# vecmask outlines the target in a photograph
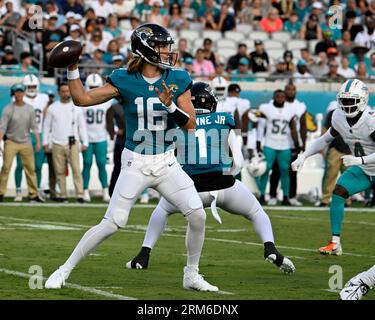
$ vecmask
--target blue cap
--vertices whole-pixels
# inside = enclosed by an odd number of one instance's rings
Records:
[[[297,66],[306,66],[307,64],[307,62],[305,60],[301,59],[299,60],[298,61]]]
[[[246,58],[244,57],[239,60],[239,64],[245,65],[249,65],[249,60]]]
[[[193,64],[193,59],[190,57],[188,57],[184,59],[184,63],[187,64]]]

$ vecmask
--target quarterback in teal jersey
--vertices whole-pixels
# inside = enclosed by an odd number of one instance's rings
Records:
[[[172,51],[171,47],[174,41],[166,29],[156,24],[144,24],[134,30],[131,37],[132,56],[126,69],[121,68],[113,71],[104,86],[87,91],[86,92],[80,80],[77,64],[68,67],[68,83],[74,103],[78,106],[85,107],[103,103],[113,98],[122,101],[125,115],[126,131],[125,149],[122,154],[122,168],[103,220],[97,225],[87,231],[67,261],[48,278],[45,288],[61,288],[73,269],[104,240],[126,225],[131,208],[145,188],[151,187],[157,190],[162,196],[175,205],[186,217],[188,222],[187,233],[187,264],[184,269],[183,288],[201,291],[218,291],[217,287],[210,284],[199,274],[199,262],[204,240],[206,214],[192,179],[183,171],[174,154],[174,140],[177,126],[184,130],[195,129],[195,111],[191,101],[190,89],[192,84],[190,77],[186,71],[172,68],[177,60],[177,53]]]
[[[276,264],[284,273],[293,273],[295,268],[292,262],[286,257],[279,253],[274,244],[274,238],[270,219],[254,196],[242,182],[233,178],[242,168],[243,158],[240,145],[238,144],[234,130],[235,125],[233,117],[228,113],[216,112],[217,98],[207,83],[198,82],[193,85],[191,91],[193,104],[196,110],[197,115],[196,119],[197,125],[195,132],[185,133],[185,138],[183,142],[178,144],[177,153],[184,170],[193,180],[200,197],[205,207],[210,207],[214,218],[221,224],[221,219],[216,209],[216,205],[230,213],[241,215],[252,222],[255,230],[264,244],[264,256],[266,260]],[[143,269],[148,267],[149,255],[151,250],[161,235],[166,225],[168,216],[180,210],[166,199],[162,198],[152,214],[141,250],[137,256],[126,264],[127,268]],[[233,162],[229,154],[229,149],[232,154]]]

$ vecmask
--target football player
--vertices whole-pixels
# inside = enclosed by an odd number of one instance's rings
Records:
[[[302,167],[306,158],[321,151],[339,135],[349,147],[351,154],[342,156],[344,166],[350,167],[342,173],[337,182],[332,195],[330,207],[330,217],[332,238],[326,246],[319,248],[319,252],[323,254],[342,255],[342,247],[340,239],[341,233],[341,228],[344,217],[344,210],[345,200],[351,196],[367,189],[372,185],[375,174],[375,113],[369,109],[367,104],[369,96],[368,89],[365,83],[357,79],[346,81],[339,90],[337,97],[337,101],[340,108],[336,109],[332,115],[331,126],[329,130],[310,145],[305,152],[299,155],[297,159],[292,164],[292,169],[296,171]]]
[[[39,130],[39,136],[42,142],[43,117],[44,109],[48,106],[49,98],[47,94],[41,93],[39,91],[40,83],[37,77],[32,74],[27,74],[23,79],[23,84],[25,85],[26,89],[24,100],[24,102],[28,104],[33,106],[35,112],[36,120]],[[35,169],[37,180],[37,185],[40,192],[42,166],[45,159],[44,149],[42,147],[39,152],[35,151],[36,142],[34,134],[31,134],[32,142],[34,150]],[[22,201],[22,194],[21,189],[22,177],[23,165],[20,157],[16,156],[17,164],[15,171],[16,196],[14,201]]]
[[[154,188],[188,218],[187,235],[187,264],[184,269],[183,288],[204,291],[218,291],[218,287],[209,284],[198,272],[199,261],[204,240],[206,213],[192,180],[181,168],[174,154],[174,140],[177,126],[185,130],[196,129],[195,112],[191,100],[190,89],[193,83],[187,71],[173,68],[177,59],[177,54],[172,49],[173,39],[166,29],[156,24],[144,24],[134,30],[131,37],[131,49],[133,54],[127,67],[114,70],[104,86],[86,91],[81,83],[77,63],[68,68],[68,81],[74,104],[84,107],[106,102],[114,98],[121,99],[124,108],[126,128],[126,137],[125,148],[122,154],[122,168],[103,220],[97,225],[88,230],[65,263],[50,276],[45,285],[46,288],[61,288],[74,268],[105,239],[115,233],[118,229],[126,226],[131,208],[144,189],[148,187]]]
[[[106,123],[105,119],[107,110],[111,107],[113,101],[105,101],[107,102],[90,107],[85,110],[85,116],[88,134],[89,144],[87,150],[82,153],[83,157],[83,172],[82,170],[84,194],[83,199],[88,202],[92,201],[88,190],[90,177],[90,172],[94,154],[98,169],[99,177],[103,190],[103,201],[109,202],[110,198],[108,190],[108,181],[106,169],[107,153],[107,138]],[[96,88],[103,86],[103,81],[100,75],[93,73],[87,77],[85,85],[87,91]]]
[[[264,153],[267,163],[267,169],[264,175],[260,176],[260,203],[265,204],[265,194],[268,181],[269,173],[275,161],[277,161],[279,167],[281,179],[281,184],[283,192],[283,205],[290,205],[289,198],[290,184],[289,171],[292,153],[291,150],[294,144],[295,149],[300,149],[299,145],[296,122],[296,112],[294,108],[289,108],[285,107],[285,92],[282,90],[276,90],[270,103],[266,104],[262,104],[259,108],[260,116],[257,127],[257,151]],[[264,143],[262,148],[263,137]]]
[[[296,86],[292,83],[288,83],[285,87],[284,91],[286,96],[285,108],[291,108],[295,109],[296,117],[295,115],[296,129],[298,135],[299,143],[303,151],[305,148],[307,133],[305,113],[306,113],[306,106],[304,102],[299,101],[296,97]],[[270,199],[268,202],[269,205],[277,205],[277,190],[280,178],[279,167],[274,164],[270,178]],[[289,171],[290,183],[289,202],[294,206],[300,206],[303,204],[296,199],[297,193],[297,173],[290,169]],[[297,159],[298,154],[300,150],[295,148],[293,141],[291,141],[292,149],[292,155],[291,162]]]
[[[192,100],[197,116],[197,127],[195,133],[185,133],[184,141],[180,143],[177,152],[180,161],[183,165],[183,169],[193,180],[200,197],[205,207],[210,207],[215,219],[221,224],[221,219],[217,212],[216,205],[232,214],[241,215],[252,222],[255,230],[264,244],[264,258],[278,266],[284,273],[291,273],[295,271],[295,267],[291,261],[278,252],[275,246],[271,223],[268,216],[264,211],[255,197],[241,181],[233,178],[242,169],[243,158],[240,146],[236,140],[234,121],[233,117],[227,113],[216,112],[217,98],[208,84],[201,82],[196,82],[191,89]],[[163,197],[152,214],[141,250],[137,256],[125,265],[129,268],[140,269],[147,268],[150,252],[161,235],[166,225],[168,216],[179,211],[178,207]],[[233,166],[230,160],[229,153],[223,146],[228,145],[233,156]],[[196,150],[191,149],[192,144]]]
[[[352,278],[347,282],[342,290],[341,289],[340,296],[341,300],[361,300],[369,291],[371,289],[375,286],[375,265],[368,270],[357,275]]]

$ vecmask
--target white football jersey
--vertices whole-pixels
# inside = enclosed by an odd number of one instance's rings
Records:
[[[33,106],[35,112],[36,120],[38,127],[39,133],[42,133],[43,127],[43,114],[44,110],[47,106],[49,99],[48,94],[39,93],[33,98],[31,98],[25,95],[23,101],[24,99],[24,102]]]
[[[224,112],[229,113],[234,117],[235,110],[238,110],[239,115],[240,119],[241,119],[243,115],[250,107],[250,102],[249,100],[237,97],[226,97],[225,99],[218,102],[217,108],[216,112]]]
[[[290,123],[292,119],[296,116],[296,112],[294,108],[288,108],[284,106],[283,108],[278,108],[273,105],[273,102],[268,104],[262,104],[259,109],[262,114],[266,116],[266,131],[264,139],[264,145],[273,149],[278,150],[283,150],[290,149],[293,147],[291,136]]]
[[[296,123],[296,128],[300,145],[302,145],[302,140],[300,132],[300,121],[301,117],[306,111],[306,106],[304,102],[300,102],[300,101],[296,99],[292,102],[287,102],[286,100],[284,107],[289,108],[294,108],[296,115],[296,119],[295,117]],[[294,143],[291,136],[290,137],[290,142],[293,147]]]
[[[84,112],[87,128],[89,143],[101,142],[107,140],[106,121],[106,111],[110,108],[112,104],[112,99],[102,104],[96,105],[85,109]]]
[[[375,131],[375,112],[368,108],[362,113],[362,115],[356,124],[350,127],[346,119],[344,112],[340,109],[335,110],[332,116],[332,127],[340,134],[344,141],[350,148],[351,152],[354,156],[360,156],[369,155],[375,152],[375,143],[369,135]],[[368,164],[364,165],[360,165],[366,174],[371,176],[375,176],[375,164]]]

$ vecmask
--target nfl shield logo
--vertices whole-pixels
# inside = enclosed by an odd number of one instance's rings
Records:
[[[149,86],[149,91],[154,91],[154,86],[152,85]]]

